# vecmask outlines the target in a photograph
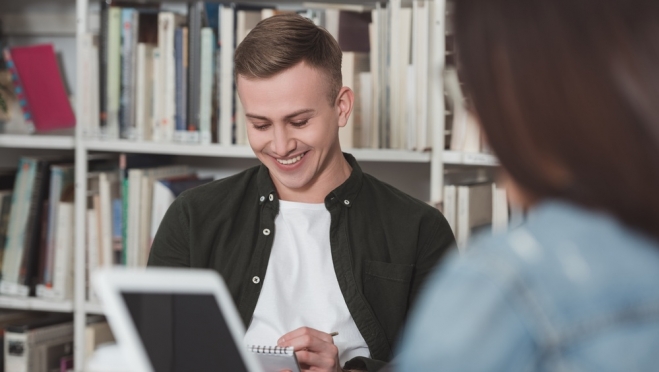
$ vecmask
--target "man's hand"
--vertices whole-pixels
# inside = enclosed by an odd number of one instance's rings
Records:
[[[278,346],[283,347],[294,347],[298,361],[303,372],[307,371],[322,372],[343,372],[338,356],[338,348],[334,345],[332,336],[326,333],[307,327],[301,327],[282,336],[278,341]]]

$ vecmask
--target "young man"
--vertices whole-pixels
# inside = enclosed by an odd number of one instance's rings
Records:
[[[238,92],[246,113],[249,143],[262,165],[182,194],[169,209],[153,243],[149,265],[214,268],[223,276],[247,328],[246,344],[293,346],[304,370],[337,372],[346,369],[376,371],[391,358],[393,344],[409,309],[427,274],[454,240],[450,227],[439,211],[363,173],[352,156],[341,152],[338,136],[339,128],[345,126],[353,106],[353,91],[341,85],[341,51],[337,43],[326,31],[298,15],[281,15],[264,20],[254,28],[235,51],[235,66]]]

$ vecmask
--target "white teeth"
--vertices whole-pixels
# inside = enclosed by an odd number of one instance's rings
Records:
[[[302,158],[305,154],[303,153],[294,158],[288,159],[287,160],[277,159],[277,161],[281,164],[285,165],[289,165],[294,164],[301,160]]]

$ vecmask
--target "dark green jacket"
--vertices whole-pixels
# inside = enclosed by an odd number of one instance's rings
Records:
[[[448,248],[454,244],[454,236],[443,215],[437,210],[364,173],[351,155],[344,154],[353,169],[349,178],[325,198],[325,204],[331,215],[330,241],[334,266],[340,288],[352,317],[368,346],[372,359],[359,357],[348,361],[345,368],[375,371],[391,359],[393,345],[409,310],[427,275]],[[185,192],[178,197],[166,213],[153,243],[148,264],[152,266],[167,266],[209,268],[217,270],[224,278],[246,327],[250,323],[265,277],[275,233],[275,220],[279,207],[277,193],[266,166],[260,165],[228,178],[210,183]]]

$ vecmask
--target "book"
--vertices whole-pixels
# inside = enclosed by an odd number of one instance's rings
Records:
[[[342,58],[342,82],[343,86],[350,87],[354,92],[355,97],[352,112],[345,127],[339,129],[339,142],[342,148],[348,148],[359,147],[355,145],[360,143],[361,139],[359,135],[362,128],[361,101],[361,90],[367,88],[360,85],[359,74],[368,71],[370,67],[369,53],[351,52],[344,52]]]
[[[98,138],[100,131],[100,121],[99,108],[100,100],[99,95],[100,91],[99,84],[99,36],[94,33],[88,32],[82,35],[82,52],[84,56],[81,68],[81,73],[84,83],[82,92],[78,95],[82,102],[80,109],[81,111],[78,122],[83,126],[83,136],[90,138]]]
[[[218,126],[218,142],[222,145],[230,145],[233,143],[234,111],[234,78],[233,74],[234,70],[233,64],[234,52],[234,38],[235,34],[234,23],[234,9],[230,6],[223,5],[219,8],[220,28],[219,33],[220,47],[219,102],[220,112]]]
[[[186,19],[182,15],[171,12],[160,12],[158,15],[158,43],[159,57],[155,64],[155,68],[157,72],[158,76],[155,80],[154,93],[155,97],[154,116],[154,127],[152,130],[152,140],[158,142],[172,142],[174,138],[175,126],[177,110],[176,103],[176,82],[175,37],[176,29],[182,27]]]
[[[212,76],[212,72],[208,68],[208,75],[202,75],[202,41],[202,29],[205,12],[204,2],[200,1],[196,1],[189,4],[188,9],[188,73],[187,81],[188,85],[187,94],[187,124],[186,122],[187,136],[184,138],[186,142],[196,143],[200,141],[201,99],[201,92],[202,76],[207,77]],[[208,80],[212,82],[212,79],[205,78]],[[211,99],[209,94],[208,99]]]
[[[106,91],[104,96],[106,113],[105,118],[106,127],[101,126],[102,131],[101,136],[104,138],[118,138],[120,133],[119,113],[121,94],[121,38],[122,34],[121,27],[121,8],[114,6],[110,6],[107,11],[107,22],[106,43],[104,51],[107,55],[103,59],[105,66],[104,72],[106,73],[105,82]]]
[[[365,148],[370,148],[372,144],[373,129],[374,125],[373,121],[374,103],[373,85],[372,78],[373,74],[370,72],[362,72],[358,74],[359,84],[358,89],[355,93],[359,95],[359,111],[355,113],[360,116],[360,126],[355,128],[355,136],[358,140],[358,147]]]
[[[175,66],[175,99],[176,103],[175,124],[174,141],[179,142],[186,142],[187,136],[187,95],[188,89],[187,85],[188,61],[187,57],[188,31],[188,27],[181,27],[175,29],[174,40]]]
[[[29,106],[33,123],[36,131],[42,132],[75,127],[76,120],[61,75],[54,48],[51,44],[39,44],[35,45],[9,48],[9,53],[21,83],[24,94]]]
[[[293,372],[300,372],[301,370],[293,347],[264,346],[248,345],[247,347],[249,351],[255,354],[262,367],[264,372],[277,372],[285,370]]]
[[[467,246],[469,238],[473,229],[482,228],[492,223],[492,187],[490,183],[483,183],[485,184],[461,185],[457,187],[457,230],[456,239],[459,248],[463,249]]]
[[[57,207],[56,244],[55,243],[54,262],[52,272],[52,294],[51,298],[59,300],[69,299],[73,299],[73,260],[74,230],[73,231],[74,219],[74,205],[72,201],[61,201],[55,203]]]
[[[74,168],[72,164],[55,164],[50,167],[50,180],[48,216],[46,238],[46,247],[44,268],[42,284],[48,287],[52,286],[53,275],[55,255],[55,248],[56,234],[59,214],[58,213],[59,204],[66,189],[74,183]]]
[[[54,369],[59,370],[61,358],[73,354],[73,323],[70,315],[54,315],[49,317],[32,319],[22,323],[10,325],[5,328],[5,346],[4,350],[5,364],[5,370],[20,372],[49,372]]]
[[[429,102],[428,98],[430,94],[430,83],[434,81],[429,79],[429,55],[430,7],[430,0],[414,0],[413,5],[413,31],[412,36],[414,83],[414,99],[412,104],[408,109],[414,112],[414,120],[407,123],[410,135],[408,148],[420,151],[424,151],[432,148],[432,126],[428,115],[429,111],[428,106]]]
[[[445,185],[443,192],[443,214],[452,230],[454,234],[457,234],[457,190],[455,185]]]
[[[2,263],[4,252],[8,226],[9,220],[9,215],[11,207],[12,191],[10,190],[1,190],[0,193],[0,268],[2,267]]]
[[[119,113],[119,119],[120,137],[125,138],[132,139],[136,137],[135,131],[134,114],[135,107],[134,102],[135,98],[134,83],[135,65],[134,61],[136,51],[137,39],[138,18],[139,14],[135,8],[121,8],[121,83]]]
[[[28,157],[22,157],[19,162],[19,169],[16,180],[13,195],[2,269],[2,281],[27,286],[34,285],[37,274],[40,235],[39,223],[42,219],[43,206],[48,190],[49,179],[48,174],[50,161],[44,158]]]
[[[214,79],[208,77],[214,76],[215,36],[211,28],[206,27],[201,30],[201,35],[200,74],[205,78],[200,80],[199,109],[199,130],[200,136],[199,141],[202,144],[210,144],[212,140],[211,130],[213,99],[213,83]]]
[[[480,128],[474,116],[467,110],[464,96],[463,96],[457,73],[453,68],[445,70],[444,75],[446,90],[451,101],[453,115],[450,144],[449,148],[454,151],[473,152],[480,152],[482,147],[482,137]]]
[[[86,240],[87,262],[87,274],[89,278],[100,266],[99,237],[98,232],[99,228],[97,214],[93,207],[86,210]],[[93,288],[87,280],[87,299],[92,302],[97,302],[98,300]],[[92,205],[92,203],[88,203],[88,205]]]
[[[4,49],[3,54],[11,78],[11,82],[13,86],[13,95],[7,97],[11,98],[15,98],[21,110],[23,121],[28,132],[32,133],[35,129],[34,126],[33,117],[25,92],[24,88],[10,53],[8,49]],[[7,99],[10,104],[12,100]]]
[[[165,214],[169,207],[180,194],[184,191],[212,181],[212,178],[206,178],[200,179],[195,175],[188,175],[190,176],[162,178],[157,180],[153,183],[151,223],[150,228],[150,243],[153,242],[160,224]]]
[[[492,208],[493,212],[492,221],[492,229],[493,233],[497,233],[506,231],[508,227],[509,215],[507,194],[504,186],[497,183],[492,183],[492,198],[493,204]]]
[[[85,345],[84,350],[85,360],[89,360],[96,348],[100,345],[114,341],[114,338],[108,323],[104,321],[93,323],[86,325],[85,330]]]
[[[137,48],[136,81],[135,110],[135,120],[134,139],[139,140],[150,140],[151,123],[153,119],[152,103],[153,97],[153,74],[154,52],[155,46],[145,43],[138,43]]]
[[[235,31],[236,39],[236,48],[244,39],[252,28],[254,28],[262,19],[262,10],[256,10],[236,9],[236,27]],[[234,90],[235,114],[235,128],[236,138],[235,143],[238,145],[248,145],[247,132],[246,128],[247,124],[244,107],[242,105],[237,90]]]
[[[98,265],[104,267],[111,267],[114,263],[113,253],[115,244],[114,240],[113,215],[113,201],[119,199],[120,196],[118,172],[100,172],[98,175],[98,195],[97,222],[98,226],[97,230],[99,247],[98,248],[99,256],[98,261]]]

